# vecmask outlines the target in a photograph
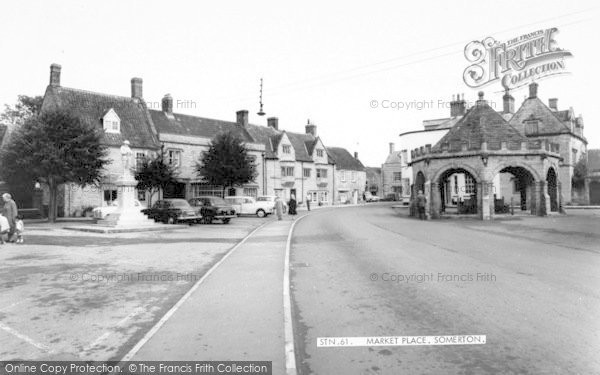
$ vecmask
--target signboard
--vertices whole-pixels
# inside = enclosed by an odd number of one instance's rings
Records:
[[[475,88],[484,86],[499,81],[505,90],[514,89],[526,85],[536,80],[553,75],[566,74],[565,58],[572,57],[571,52],[558,47],[555,37],[558,32],[558,28],[550,28],[536,31],[513,38],[503,42],[488,37],[480,41],[473,41],[465,46],[464,55],[471,64],[465,70],[463,74],[463,80],[470,87]]]

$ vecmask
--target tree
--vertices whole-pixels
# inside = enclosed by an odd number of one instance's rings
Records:
[[[59,186],[66,183],[75,183],[81,186],[98,183],[104,166],[108,163],[106,147],[101,144],[102,132],[92,124],[88,124],[66,111],[53,111],[43,113],[39,116],[28,118],[20,127],[16,129],[0,154],[0,161],[2,177],[7,180],[28,181],[31,186],[36,180],[48,186],[49,192],[49,209],[48,218],[53,223],[56,219],[57,198]]]
[[[137,189],[144,191],[149,193],[149,198],[148,207],[150,207],[152,202],[152,197],[157,193],[164,189],[171,184],[176,183],[176,172],[173,166],[164,162],[164,148],[161,146],[161,152],[157,157],[151,160],[146,158],[142,163],[139,169],[135,171],[135,178],[138,182]]]
[[[253,181],[256,176],[256,165],[253,158],[249,155],[247,149],[240,138],[230,132],[217,135],[212,141],[208,151],[203,154],[200,161],[197,165],[197,171],[198,175],[204,178],[208,183],[213,185],[222,186],[224,195],[226,188],[244,184]]]
[[[582,156],[575,165],[574,168],[572,180],[572,187],[578,189],[584,187],[585,183],[585,179],[588,173],[587,168],[587,158]]]
[[[43,97],[39,96],[32,97],[25,95],[19,95],[17,102],[14,106],[5,105],[5,109],[0,115],[0,124],[7,126],[8,130],[4,140],[6,144],[13,130],[21,126],[27,119],[38,115],[41,109]],[[15,200],[19,202],[31,202],[33,191],[33,183],[27,179],[12,179],[6,182]]]
[[[5,109],[3,113],[0,114],[0,123],[12,126],[21,126],[27,119],[40,113],[43,97],[39,96],[32,97],[25,95],[19,95],[17,103],[12,107],[5,105]]]

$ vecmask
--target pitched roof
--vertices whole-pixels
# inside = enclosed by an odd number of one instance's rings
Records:
[[[279,141],[281,138],[282,133],[277,131],[271,127],[260,126],[256,125],[249,124],[246,130],[248,131],[249,135],[253,138],[255,142],[260,143],[265,145],[265,158],[270,159],[276,159],[277,157],[276,151]]]
[[[316,142],[316,138],[309,134],[303,134],[290,132],[286,132],[286,136],[287,135],[294,148],[297,161],[313,161],[312,157],[309,154],[306,146],[306,142],[310,142],[311,141]]]
[[[345,170],[364,171],[365,169],[364,165],[357,159],[352,156],[345,148],[337,147],[327,147],[327,151],[333,160],[336,165],[337,169]]]
[[[538,135],[546,134],[565,133],[571,133],[570,127],[561,120],[561,116],[566,119],[569,113],[565,115],[564,111],[555,112],[546,106],[538,97],[526,99],[510,121],[511,125],[525,135],[525,121],[531,119],[536,119],[539,121],[538,130]]]
[[[394,151],[388,155],[384,164],[400,164],[402,160],[401,159],[401,151]]]
[[[147,107],[144,101],[131,98],[105,94],[82,90],[57,86],[48,86],[43,100],[42,111],[52,110],[60,108],[70,111],[83,121],[96,126],[100,129],[103,129],[102,120],[103,116],[112,108],[120,118],[120,133],[104,133],[103,142],[110,146],[120,146],[126,140],[130,141],[131,147],[155,149],[159,147],[158,139],[152,123],[147,111]]]
[[[160,133],[202,137],[210,139],[214,138],[217,134],[231,132],[240,138],[245,142],[254,142],[254,140],[247,130],[233,122],[205,118],[183,114],[173,113],[172,117],[168,116],[165,112],[158,110],[149,110],[153,122],[158,132]]]
[[[470,145],[479,145],[483,142],[490,144],[498,144],[503,141],[508,142],[522,142],[527,139],[514,128],[497,112],[493,108],[489,106],[485,100],[478,100],[476,105],[470,108],[467,112],[448,132],[433,148],[438,150],[443,143],[458,144],[466,142]]]
[[[596,172],[600,171],[600,149],[592,149],[588,150],[588,158],[587,167],[589,172]]]

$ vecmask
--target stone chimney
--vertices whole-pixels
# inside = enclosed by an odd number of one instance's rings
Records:
[[[143,97],[143,82],[142,78],[139,78],[135,77],[131,79],[131,94],[132,98],[142,99]]]
[[[267,120],[268,127],[275,129],[273,130],[278,130],[278,118],[276,117],[269,117]]]
[[[305,127],[305,132],[306,134],[310,134],[314,137],[317,137],[317,127],[316,125],[311,123],[310,120],[307,120],[307,124]]]
[[[237,125],[244,127],[246,127],[248,124],[248,110],[240,110],[236,112],[237,118],[236,123],[237,121]]]
[[[354,154],[354,158],[358,160],[358,152],[355,151]]]
[[[390,154],[394,153],[395,149],[395,144],[391,142],[389,144],[389,152]]]
[[[477,105],[481,105],[486,103],[486,100],[484,98],[484,93],[483,91],[479,91],[478,94],[478,99],[476,103]]]
[[[549,101],[549,108],[554,111],[557,111],[557,103],[558,99],[556,98],[550,98]]]
[[[537,98],[537,93],[538,85],[536,82],[532,82],[529,86],[529,97],[530,99]]]
[[[464,94],[458,94],[455,96],[453,95],[451,103],[450,101],[451,117],[463,116],[465,114],[466,110],[466,103],[464,99]]]
[[[503,112],[506,113],[514,113],[514,98],[510,93],[508,89],[506,89],[504,94],[503,97]]]
[[[174,114],[173,113],[173,99],[171,95],[170,94],[166,94],[162,99],[162,110],[165,114],[170,115]]]
[[[60,86],[61,66],[61,65],[53,63],[50,67],[50,83],[49,81],[50,86],[56,86],[56,87]]]

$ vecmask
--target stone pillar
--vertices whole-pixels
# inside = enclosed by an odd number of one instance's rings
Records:
[[[424,195],[427,199],[426,200],[426,206],[425,210],[427,219],[431,219],[433,214],[432,209],[432,195],[431,182],[427,180],[424,184]]]
[[[431,203],[429,206],[429,217],[435,219],[440,218],[441,203],[441,199],[439,187],[439,183],[431,183],[430,188],[429,200]]]
[[[546,185],[545,181],[535,181],[534,184],[534,191],[533,196],[535,203],[535,215],[540,216],[544,216],[547,214],[546,197],[545,191]]]
[[[551,201],[550,196],[548,190],[548,185],[549,185],[547,181],[544,181],[542,191],[542,198],[544,201],[544,206],[546,210],[545,214],[548,214],[551,210]]]
[[[483,208],[482,210],[483,204],[483,198],[482,200],[483,194],[483,189],[481,181],[476,183],[477,199],[477,213],[479,218],[483,220],[483,214],[482,216]]]
[[[481,212],[480,217],[484,220],[489,220],[493,219],[494,209],[493,184],[494,182],[484,181],[480,184],[482,188],[481,193]]]

